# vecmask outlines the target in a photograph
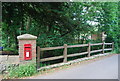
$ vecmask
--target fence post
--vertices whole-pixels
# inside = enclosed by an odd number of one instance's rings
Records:
[[[103,40],[102,52],[104,54],[105,42]]]
[[[114,49],[114,42],[112,42],[112,52]]]
[[[37,69],[40,68],[40,47],[38,45],[37,50]]]
[[[90,49],[91,51],[90,41],[88,44],[88,57],[90,57]]]
[[[66,63],[67,61],[67,44],[64,44],[64,53],[63,54],[64,58],[63,62]]]

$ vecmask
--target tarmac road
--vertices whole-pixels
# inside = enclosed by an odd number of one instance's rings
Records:
[[[46,75],[39,75],[31,78],[34,79],[118,79],[118,55],[113,55],[113,56],[102,59],[96,61],[91,63],[92,62],[85,64],[81,65],[81,64],[68,69],[60,70],[49,74],[49,73]]]

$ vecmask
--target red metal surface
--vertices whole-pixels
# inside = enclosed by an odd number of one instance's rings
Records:
[[[31,47],[32,49],[31,44],[24,44],[24,60],[32,60],[32,52]]]

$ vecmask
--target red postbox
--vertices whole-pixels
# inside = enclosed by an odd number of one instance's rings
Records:
[[[24,44],[24,60],[31,60],[32,58],[32,49],[31,51],[32,47],[31,49],[31,44]]]

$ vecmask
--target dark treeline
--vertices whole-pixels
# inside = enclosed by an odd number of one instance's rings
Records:
[[[2,3],[2,44],[5,49],[11,48],[12,49],[16,49],[18,44],[17,37],[19,35],[27,33],[38,36],[37,43],[37,45],[41,47],[59,46],[65,44],[72,44],[83,43],[83,40],[87,41],[85,42],[92,41],[88,39],[88,36],[95,33],[106,32],[107,35],[106,42],[115,42],[116,49],[117,53],[119,51],[120,41],[120,28],[118,22],[119,11],[118,4],[120,3],[114,2],[76,2],[78,3],[73,2],[69,3],[65,2],[58,3],[52,2],[33,2],[35,3],[27,2],[20,2],[22,3],[17,2],[13,3],[6,2]],[[79,38],[82,37],[82,39]],[[74,40],[77,39],[77,41]]]

